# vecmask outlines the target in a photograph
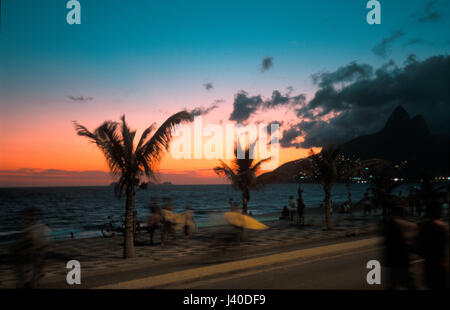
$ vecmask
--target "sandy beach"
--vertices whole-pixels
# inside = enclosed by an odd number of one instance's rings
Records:
[[[98,275],[115,270],[123,270],[132,269],[144,264],[149,264],[154,268],[170,262],[176,262],[188,259],[197,259],[202,262],[211,253],[224,246],[232,249],[236,259],[258,251],[264,252],[274,248],[282,249],[293,244],[300,244],[320,240],[341,238],[346,241],[356,236],[377,233],[380,216],[363,216],[360,211],[356,211],[352,216],[345,214],[334,214],[335,231],[325,231],[323,210],[316,208],[306,210],[304,226],[299,226],[287,220],[278,220],[279,213],[262,214],[254,217],[263,221],[269,228],[262,231],[249,231],[248,241],[237,244],[236,239],[236,229],[229,225],[220,225],[204,227],[199,227],[187,246],[180,231],[170,236],[165,247],[160,246],[160,232],[156,231],[154,238],[154,245],[150,245],[149,233],[143,232],[137,234],[136,243],[136,258],[126,260],[122,258],[123,244],[123,238],[120,234],[110,238],[97,237],[81,239],[53,241],[50,246],[47,262],[46,273],[41,283],[44,287],[50,283],[58,283],[64,285],[67,271],[66,264],[69,260],[77,260],[82,264],[83,276]],[[13,260],[9,252],[9,246],[0,246],[0,288],[15,288],[16,282]]]

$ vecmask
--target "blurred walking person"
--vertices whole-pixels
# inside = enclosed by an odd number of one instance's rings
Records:
[[[391,216],[387,219],[384,225],[385,264],[389,268],[389,272],[387,289],[393,290],[402,288],[415,289],[415,284],[410,272],[410,256],[409,254],[412,247],[411,241],[415,238],[410,236],[417,230],[417,226],[403,219],[403,208],[396,206],[393,207]]]
[[[189,241],[190,237],[195,230],[196,232],[196,224],[194,214],[192,210],[191,206],[186,206],[186,208],[182,215],[184,223],[184,237],[186,241],[186,244],[189,244]]]
[[[161,225],[162,221],[161,211],[159,207],[158,200],[155,196],[151,198],[150,209],[151,213],[149,217],[148,222],[147,230],[150,234],[150,244],[153,245],[153,239],[155,230],[161,229]]]
[[[418,244],[418,251],[425,260],[425,268],[424,281],[427,288],[434,290],[444,290],[449,289],[449,224],[441,220],[441,214],[442,210],[441,205],[438,201],[433,201],[429,209],[430,211],[430,218],[421,226]]]
[[[177,223],[177,217],[178,215],[173,212],[173,206],[172,206],[170,198],[163,198],[164,204],[161,211],[162,222],[161,237],[161,246],[164,246],[169,234],[171,233],[175,233],[175,226]]]
[[[12,250],[16,265],[16,269],[18,281],[18,287],[27,288],[35,288],[39,286],[39,281],[44,275],[44,271],[46,256],[48,250],[49,242],[50,229],[45,225],[40,222],[40,213],[38,209],[34,208],[26,208],[22,214],[22,224],[21,231],[18,238],[14,244]]]

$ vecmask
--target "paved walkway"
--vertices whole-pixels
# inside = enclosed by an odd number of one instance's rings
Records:
[[[224,245],[237,247],[242,252],[248,252],[273,246],[286,245],[290,243],[299,243],[330,238],[341,238],[347,236],[355,236],[377,231],[379,217],[371,217],[355,216],[351,218],[346,215],[335,214],[335,222],[336,230],[332,231],[323,230],[323,215],[312,215],[305,226],[299,227],[286,221],[278,221],[266,222],[270,229],[262,231],[249,231],[248,241],[235,245],[236,231],[232,226],[202,227],[192,238],[188,245],[184,242],[181,232],[177,232],[176,236],[170,236],[165,248],[159,245],[160,237],[160,232],[156,230],[154,238],[155,245],[150,246],[149,234],[145,233],[138,234],[136,242],[136,258],[125,260],[122,257],[123,236],[116,236],[112,238],[106,238],[100,237],[96,238],[56,241],[51,244],[47,262],[46,273],[43,282],[59,277],[65,278],[67,272],[66,263],[74,259],[80,261],[84,275],[94,274],[109,271],[114,268],[132,268],[143,263],[151,263],[155,266],[188,257],[208,254]],[[0,248],[0,287],[15,287],[15,273],[13,264],[13,258],[9,255],[8,248],[4,246]]]

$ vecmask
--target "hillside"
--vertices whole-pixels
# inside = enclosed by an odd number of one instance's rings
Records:
[[[424,118],[420,115],[410,118],[409,114],[403,107],[399,106],[392,113],[388,119],[383,129],[373,134],[358,137],[341,145],[344,154],[358,157],[362,159],[378,158],[388,160],[395,163],[406,161],[408,162],[406,170],[404,172],[404,176],[412,178],[420,177],[422,171],[427,171],[437,175],[442,175],[447,176],[449,173],[449,136],[437,136],[430,133],[428,126]],[[271,172],[265,173],[259,176],[258,181],[265,183],[295,183],[295,177],[299,171],[299,166],[301,159],[285,163]]]

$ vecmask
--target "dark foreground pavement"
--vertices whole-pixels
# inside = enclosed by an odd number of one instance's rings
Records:
[[[371,260],[379,260],[382,264],[382,247],[374,249],[363,249],[359,251],[351,251],[347,253],[342,253],[314,259],[304,262],[294,262],[287,264],[248,272],[244,272],[234,275],[224,276],[213,279],[188,283],[181,285],[166,286],[168,288],[199,289],[335,289],[358,290],[380,290],[385,289],[385,285],[387,280],[388,268],[381,266],[381,284],[376,284],[368,285],[366,277],[369,270],[366,266],[367,262]],[[412,272],[417,284],[420,289],[420,266],[421,260],[416,260],[412,262]]]
[[[367,238],[348,242],[334,243],[278,253],[214,264],[206,267],[198,267],[134,280],[124,281],[100,287],[101,288],[123,288],[128,289],[145,288],[168,289],[346,289],[365,290],[384,289],[389,271],[383,264],[381,238]],[[369,284],[366,279],[368,274],[371,269],[367,268],[367,262],[377,260],[381,265],[381,284]],[[419,266],[422,261],[419,259],[413,262],[412,273],[420,289],[420,270]],[[220,253],[214,257],[220,257]]]
[[[191,256],[183,256],[169,262],[156,264],[151,261],[126,268],[112,267],[108,271],[91,272],[85,273],[81,267],[81,285],[68,285],[64,275],[54,277],[43,283],[42,288],[74,289],[99,288],[163,288],[168,285],[186,283],[206,278],[219,278],[226,275],[242,273],[251,270],[260,270],[282,264],[289,264],[294,260],[304,260],[328,255],[327,251],[315,254],[316,250],[332,246],[339,248],[344,244],[376,238],[376,234],[367,234],[348,238],[336,238],[316,240],[309,242],[303,242],[281,243],[277,246],[248,248],[237,246],[229,246],[224,249],[218,248],[212,248],[206,254]],[[142,280],[144,280],[143,284],[128,286],[122,283]],[[187,274],[182,281],[178,281],[180,273]],[[198,270],[206,276],[198,277]],[[161,277],[166,278],[161,283],[161,279],[154,280]],[[289,253],[297,253],[293,256]],[[315,253],[306,254],[311,251]],[[284,261],[279,261],[280,257]],[[208,269],[207,273],[203,272]]]

